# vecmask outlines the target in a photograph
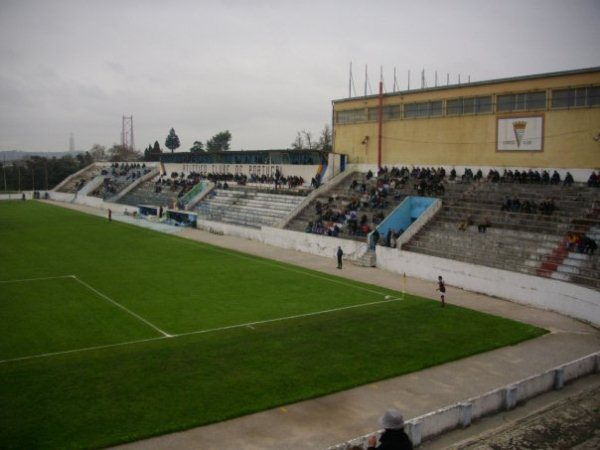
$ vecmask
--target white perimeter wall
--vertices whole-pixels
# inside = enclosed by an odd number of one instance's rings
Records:
[[[410,252],[378,246],[376,250],[377,258],[377,267],[387,271],[432,281],[436,280],[439,275],[443,276],[447,284],[470,291],[511,300],[515,302],[557,312],[600,326],[600,293],[594,290],[560,281],[466,263]]]
[[[436,282],[438,276],[442,275],[448,285],[475,292],[506,299],[522,304],[553,311],[596,325],[600,327],[600,293],[594,290],[560,281],[465,263],[386,247],[376,246],[377,268],[387,271]],[[334,258],[338,245],[342,247],[347,260],[356,260],[367,251],[366,243],[319,235],[268,227],[257,230],[218,222],[198,221],[198,228],[219,234],[230,235],[258,241],[275,246],[330,258]]]
[[[556,280],[533,276],[491,268],[384,247],[376,246],[377,268],[391,272],[431,281],[435,281],[439,275],[443,276],[448,285],[505,299],[542,309],[551,310],[595,325],[600,327],[600,295],[598,291]],[[334,259],[337,247],[341,246],[347,260],[356,260],[367,251],[367,244],[350,240],[269,227],[255,229],[217,222],[199,220],[197,227],[216,234],[234,236],[257,241],[270,245]],[[63,193],[49,192],[51,199],[84,205],[104,210],[110,209],[116,213],[122,213],[127,209],[131,212],[137,209],[127,205],[108,203],[98,198]],[[1,199],[19,199],[21,194],[0,196]],[[31,199],[31,192],[26,197]]]

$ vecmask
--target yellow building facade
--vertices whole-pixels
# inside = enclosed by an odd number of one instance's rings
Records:
[[[335,153],[348,154],[348,163],[388,166],[400,165],[593,169],[600,168],[600,67],[414,90],[337,100],[333,101],[333,144]]]

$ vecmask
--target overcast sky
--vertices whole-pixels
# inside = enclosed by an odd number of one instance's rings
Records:
[[[204,141],[227,128],[232,134],[232,149],[288,148],[299,130],[311,130],[315,136],[331,121],[331,100],[347,97],[351,61],[357,93],[364,94],[364,69],[368,64],[372,90],[376,90],[381,65],[387,90],[392,91],[394,66],[401,89],[406,89],[408,69],[412,72],[411,88],[420,87],[422,68],[431,87],[436,71],[445,84],[447,72],[453,84],[460,73],[463,83],[469,75],[473,81],[600,66],[600,0],[442,0],[438,1],[270,0],[155,0],[0,0],[0,150],[68,151],[70,133],[74,134],[76,150],[88,150],[95,143],[109,147],[120,140],[122,115],[133,115],[136,149],[141,150],[157,139],[162,147],[169,130],[173,126],[182,141],[179,151],[187,151],[195,140]]]

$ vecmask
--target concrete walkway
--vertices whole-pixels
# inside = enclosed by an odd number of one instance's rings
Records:
[[[409,419],[514,382],[600,350],[600,331],[578,321],[550,312],[519,305],[506,301],[452,288],[452,280],[446,280],[448,287],[446,302],[543,327],[552,333],[515,346],[507,347],[392,379],[220,423],[162,436],[117,447],[121,449],[258,449],[321,449],[375,431],[378,418],[384,410],[392,406],[397,407]],[[213,234],[193,229],[181,229],[178,236],[265,257],[328,273],[394,289],[425,297],[436,298],[436,283],[410,278],[405,283],[397,275],[373,268],[365,268],[346,263],[343,270],[337,270],[334,256],[327,258],[282,249],[243,239]],[[55,203],[101,216],[107,213],[90,208]],[[371,360],[365,354],[365,364],[377,364]]]

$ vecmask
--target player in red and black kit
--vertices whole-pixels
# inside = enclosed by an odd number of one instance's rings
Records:
[[[441,292],[440,293],[441,303],[442,301],[441,306],[444,307],[445,305],[445,290],[446,292],[445,284],[443,280],[442,276],[438,276],[438,287],[437,291]]]

